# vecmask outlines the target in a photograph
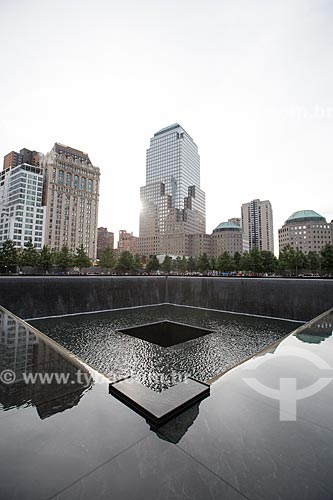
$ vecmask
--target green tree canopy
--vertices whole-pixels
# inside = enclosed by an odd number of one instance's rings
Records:
[[[309,251],[307,255],[307,268],[311,271],[315,273],[319,270],[320,270],[321,265],[321,261],[320,256],[317,252],[311,251]]]
[[[34,245],[33,244],[31,239],[29,239],[29,241],[25,243],[24,248],[20,255],[20,264],[23,266],[30,266],[32,267],[37,266],[38,262],[38,253]]]
[[[191,256],[190,256],[187,262],[187,268],[189,272],[195,272],[197,269],[197,264],[196,259]]]
[[[180,270],[183,274],[184,273],[187,271],[187,259],[184,255],[181,260],[180,266]]]
[[[64,271],[73,265],[73,258],[67,245],[64,245],[61,249],[60,251],[55,253],[55,264],[60,267],[61,270]]]
[[[296,277],[298,275],[300,270],[306,268],[307,261],[306,257],[302,251],[297,248],[294,254],[293,263],[293,268],[295,269],[295,273]]]
[[[200,254],[198,261],[198,270],[202,273],[204,273],[208,271],[210,267],[209,259],[208,258],[206,253],[205,253],[201,255]]]
[[[211,257],[209,262],[209,266],[210,270],[214,271],[215,270],[217,269],[217,259],[215,257]]]
[[[142,261],[139,255],[140,254],[135,254],[134,259],[134,268],[136,271],[140,271],[143,267]]]
[[[50,272],[52,267],[53,260],[55,255],[48,246],[44,245],[38,256],[38,266],[42,268],[46,271]]]
[[[76,252],[73,258],[73,261],[74,265],[80,268],[86,268],[91,267],[92,263],[87,254],[85,251],[83,244],[81,244],[76,250]]]
[[[232,258],[230,254],[226,251],[221,255],[220,255],[217,261],[217,268],[219,272],[228,272],[232,271],[234,267],[234,263]]]
[[[146,268],[147,272],[149,272],[156,271],[160,269],[160,265],[156,255],[151,255],[147,263]]]
[[[235,252],[234,255],[233,260],[234,258],[235,270],[239,271],[240,269],[241,271],[241,260],[242,256],[239,252]]]
[[[3,271],[7,272],[8,271],[15,271],[15,268],[18,263],[19,257],[18,258],[18,253],[13,242],[10,240],[6,240],[8,241],[5,241],[0,249],[0,267]]]
[[[332,272],[333,268],[333,246],[328,244],[322,248],[320,252],[321,258],[321,268],[327,272]]]
[[[185,256],[182,257],[178,256],[177,257],[175,261],[173,261],[173,267],[172,265],[173,270],[178,271],[176,272],[180,274],[183,273],[183,275],[186,271],[188,267],[187,266],[187,260]]]
[[[182,271],[182,258],[179,256],[177,256],[175,262],[175,268],[177,272],[177,273],[181,273]]]
[[[280,270],[285,271],[290,271],[292,266],[291,265],[290,257],[291,249],[290,245],[287,245],[280,249],[279,256],[279,266]]]
[[[123,251],[122,251],[119,257],[118,261],[116,265],[116,270],[122,272],[133,272],[135,269],[134,259],[132,254],[127,250]]]
[[[289,245],[287,245],[281,249],[279,256],[279,266],[281,270],[285,270],[289,271],[289,274],[293,274],[298,275],[299,271],[303,268],[305,268],[307,264],[307,260],[305,256],[302,251],[297,248],[296,250]]]
[[[163,272],[168,273],[170,273],[172,266],[172,257],[166,255],[162,264],[161,263],[161,268]]]
[[[240,263],[240,270],[247,272],[250,271],[251,267],[251,263],[249,255],[249,252],[245,251],[241,256]]]
[[[277,267],[277,260],[273,253],[274,252],[263,250],[265,251],[261,251],[262,263],[262,271],[266,273],[274,273]]]
[[[102,268],[110,269],[114,269],[116,265],[117,261],[114,250],[110,247],[106,247],[103,251],[99,261],[99,266]]]
[[[252,248],[249,253],[250,267],[250,271],[254,272],[255,273],[259,273],[263,272],[263,262],[262,253],[256,248]]]

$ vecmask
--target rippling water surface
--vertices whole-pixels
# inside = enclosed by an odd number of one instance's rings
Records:
[[[178,382],[188,375],[202,381],[206,381],[236,364],[295,329],[297,325],[291,322],[236,315],[168,305],[124,310],[31,321],[38,329],[74,353],[94,368],[115,380],[131,375],[137,380],[155,390],[160,391]],[[118,329],[166,319],[214,330],[214,332],[203,337],[166,348],[117,332]]]

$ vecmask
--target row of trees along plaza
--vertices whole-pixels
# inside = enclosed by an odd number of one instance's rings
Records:
[[[178,257],[174,259],[167,255],[161,264],[155,254],[148,259],[133,254],[125,250],[117,257],[114,251],[110,248],[105,249],[98,263],[99,271],[122,274],[127,273],[154,273],[158,272],[183,274],[190,273],[215,274],[239,273],[259,275],[266,274],[279,274],[289,276],[297,276],[301,274],[317,274],[329,276],[333,275],[333,245],[326,245],[319,253],[313,252],[306,254],[289,246],[282,248],[278,259],[269,251],[261,251],[254,249],[249,252],[230,254],[225,252],[217,258],[208,258],[206,254],[196,257]],[[22,250],[17,250],[12,241],[7,240],[0,249],[0,272],[5,274],[19,272],[28,268],[38,272],[50,273],[55,272],[65,272],[74,268],[82,269],[92,267],[92,262],[87,255],[82,244],[73,255],[65,245],[60,251],[53,250],[46,246],[40,251],[36,250],[30,240]]]

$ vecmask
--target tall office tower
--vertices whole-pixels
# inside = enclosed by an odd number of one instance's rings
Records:
[[[114,233],[109,231],[108,230],[107,228],[103,227],[99,227],[97,230],[97,258],[99,259],[103,253],[103,252],[106,248],[110,248],[113,249],[114,247]]]
[[[242,218],[243,242],[243,247],[244,251],[256,248],[259,250],[266,250],[274,252],[273,223],[272,205],[268,200],[264,201],[260,201],[258,198],[248,203],[243,204],[241,208]]]
[[[23,164],[4,170],[0,173],[0,244],[7,240],[12,240],[16,248],[22,248],[30,239],[37,249],[42,249],[45,231],[45,208],[42,203],[43,187],[43,178],[42,169],[38,166],[23,163]]]
[[[100,171],[98,167],[93,166],[87,154],[70,147],[55,142],[53,149],[41,159],[41,163],[44,170],[46,215],[45,244],[58,251],[66,244],[73,253],[82,243],[86,252],[91,259],[96,259],[97,239],[97,226]]]
[[[150,142],[150,147],[147,151],[146,160],[146,185],[140,188],[140,193],[142,208],[140,215],[140,238],[139,245],[141,254],[148,255],[162,253],[168,253],[176,255],[186,255],[186,234],[205,233],[205,194],[200,188],[200,159],[196,145],[193,140],[179,124],[175,124],[156,132]]]

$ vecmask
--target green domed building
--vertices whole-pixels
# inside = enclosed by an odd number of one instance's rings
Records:
[[[279,248],[280,250],[289,244],[293,248],[298,249],[305,253],[312,251],[319,253],[321,249],[327,244],[332,244],[333,223],[327,223],[326,219],[323,216],[312,210],[303,210],[294,212],[286,221],[284,225],[278,230],[279,238]]]
[[[237,252],[242,254],[243,250],[243,235],[241,227],[237,223],[232,220],[228,220],[227,222],[223,222],[218,225],[213,231],[211,237],[211,241],[212,255],[217,257],[225,252],[227,252],[231,255]]]

